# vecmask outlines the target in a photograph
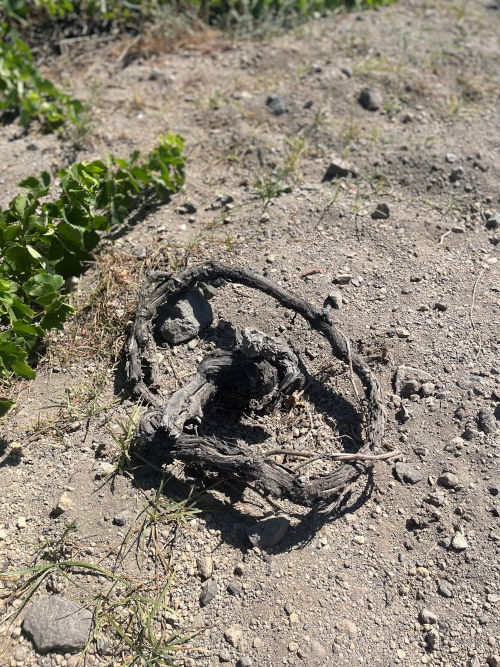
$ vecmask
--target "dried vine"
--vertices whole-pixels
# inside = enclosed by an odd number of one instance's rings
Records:
[[[295,502],[309,506],[317,499],[330,501],[338,497],[361,475],[368,472],[377,460],[389,458],[391,454],[384,450],[383,441],[386,413],[381,386],[378,379],[361,356],[351,352],[348,339],[335,326],[328,311],[315,307],[271,281],[238,267],[209,262],[191,267],[177,274],[158,272],[151,274],[146,281],[141,292],[136,316],[127,344],[127,375],[135,395],[145,400],[152,407],[143,417],[138,427],[138,434],[142,443],[160,447],[167,457],[193,463],[206,469],[236,474],[256,482],[261,489],[277,497],[286,496]],[[180,390],[166,405],[155,391],[160,385],[160,375],[156,358],[156,344],[154,338],[154,324],[158,309],[173,295],[178,295],[198,284],[213,284],[221,280],[240,284],[263,292],[274,298],[283,306],[301,315],[311,327],[327,339],[335,356],[347,365],[360,380],[364,390],[365,440],[357,455],[336,458],[342,461],[337,470],[304,482],[293,471],[244,443],[229,442],[185,433],[182,429],[186,419],[201,411],[218,384],[223,368],[235,367],[234,353],[210,355],[202,363],[193,384]],[[251,373],[280,374],[283,368],[264,359],[255,360]],[[251,362],[247,359],[243,365]]]

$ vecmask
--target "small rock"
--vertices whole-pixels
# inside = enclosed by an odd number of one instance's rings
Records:
[[[245,655],[240,658],[237,663],[238,667],[250,667],[254,664],[250,656]]]
[[[490,654],[486,659],[486,661],[489,667],[500,667],[500,655],[496,655]]]
[[[500,492],[500,484],[496,483],[491,483],[487,485],[487,489],[489,493],[493,496],[498,496]]]
[[[197,558],[196,564],[198,573],[203,580],[207,580],[212,576],[213,570],[213,559],[209,556],[202,556]]]
[[[6,540],[7,536],[7,532],[3,529],[0,529],[0,541],[2,541]]]
[[[398,480],[403,483],[411,484],[415,484],[423,480],[423,474],[408,463],[398,462],[394,468],[395,475]]]
[[[353,280],[353,276],[350,274],[336,274],[338,275],[334,278],[332,282],[336,284],[342,284],[344,285],[348,284]]]
[[[497,425],[496,420],[493,414],[486,410],[480,410],[476,418],[477,427],[481,431],[489,435],[491,435],[495,433],[497,429]]]
[[[293,641],[288,644],[288,650],[291,652],[297,652],[297,651],[299,648],[299,646],[297,642]]]
[[[164,340],[173,345],[188,341],[198,335],[200,331],[210,325],[213,321],[213,312],[211,306],[198,289],[191,289],[167,300],[166,304],[159,309],[156,324],[157,329]]]
[[[124,526],[130,519],[131,514],[130,514],[129,510],[125,509],[113,516],[112,523],[118,526]]]
[[[339,178],[346,177],[350,175],[357,176],[357,170],[355,169],[346,162],[336,155],[332,155],[330,158],[330,162],[325,173],[323,177],[323,181],[331,180],[334,178]]]
[[[236,647],[238,646],[242,636],[242,626],[236,624],[231,626],[225,631],[224,636],[225,639],[231,646]]]
[[[254,648],[261,648],[263,644],[263,640],[259,637],[255,637],[252,644]]]
[[[420,388],[420,395],[424,398],[426,398],[434,395],[435,391],[435,387],[434,383],[430,382],[424,382]]]
[[[230,595],[237,597],[241,596],[241,590],[239,586],[234,582],[230,582],[227,586],[227,590]]]
[[[329,293],[325,302],[325,305],[331,305],[335,309],[340,310],[342,303],[342,293],[338,290],[334,290]]]
[[[276,545],[284,538],[290,525],[289,519],[283,516],[279,516],[261,520],[252,527],[248,529],[248,537],[253,546],[264,547],[270,547]]]
[[[363,88],[360,93],[358,97],[358,102],[365,110],[372,111],[376,111],[382,107],[383,103],[381,92],[376,89]]]
[[[339,619],[336,623],[336,628],[341,632],[351,638],[353,638],[357,635],[358,629],[357,625],[349,619]]]
[[[464,536],[461,532],[456,532],[452,540],[451,545],[454,550],[459,551],[463,551],[468,548],[468,544]]]
[[[428,494],[426,498],[425,497],[423,501],[435,507],[439,507],[443,505],[445,501],[445,494],[441,491],[436,491]]]
[[[426,635],[425,639],[428,647],[432,652],[437,649],[439,645],[439,632],[435,629],[431,629]]]
[[[16,524],[19,529],[23,529],[27,527],[27,518],[22,516],[18,518]]]
[[[431,375],[425,371],[411,367],[402,365],[398,367],[394,375],[393,381],[395,393],[404,397],[408,397],[407,391],[403,392],[403,389],[410,383],[416,383],[416,390],[411,393],[417,393],[424,382],[431,381],[432,379]]]
[[[461,166],[451,171],[449,178],[450,182],[453,183],[460,181],[463,178],[464,174],[464,170]]]
[[[489,216],[486,221],[486,228],[490,230],[495,230],[500,227],[500,212],[495,212]]]
[[[492,593],[491,593],[487,595],[487,602],[491,604],[498,604],[500,601],[500,595]]]
[[[388,205],[382,202],[383,203],[379,203],[371,215],[372,219],[384,219],[382,220],[388,219],[390,215],[390,211]]]
[[[452,164],[458,161],[458,159],[459,159],[457,155],[453,153],[447,153],[445,157],[446,161],[447,162],[451,164]]]
[[[214,579],[210,579],[203,585],[201,594],[199,600],[201,606],[205,606],[209,604],[216,596],[218,592],[218,584]]]
[[[79,651],[84,648],[88,640],[92,623],[92,613],[74,602],[58,596],[39,597],[28,610],[23,622],[23,629],[32,637],[36,647],[39,652],[57,651],[62,653]]]
[[[441,475],[437,478],[437,483],[443,487],[451,489],[459,486],[459,482],[458,478],[454,473],[446,472]]]
[[[266,104],[271,110],[274,115],[278,116],[284,114],[287,110],[284,104],[282,99],[279,95],[275,93],[271,93],[266,100]]]
[[[453,592],[450,586],[445,582],[440,582],[438,586],[438,593],[444,597],[447,598],[452,598],[453,596]]]
[[[108,462],[102,461],[97,466],[95,470],[95,479],[101,479],[115,472],[116,468]]]
[[[420,611],[419,615],[419,619],[420,623],[425,624],[434,624],[438,623],[438,618],[436,614],[430,610],[424,608]]]
[[[312,640],[311,643],[310,650],[311,656],[315,658],[319,661],[323,661],[325,658],[327,653],[325,648],[320,642],[316,640]]]
[[[66,490],[60,497],[56,505],[52,511],[52,515],[59,516],[65,512],[70,510],[73,506],[74,502],[69,496]]]

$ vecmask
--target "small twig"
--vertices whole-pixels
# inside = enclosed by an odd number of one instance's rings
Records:
[[[350,375],[350,380],[355,394],[358,401],[360,401],[360,397],[354,380],[354,374],[352,361],[351,348],[350,342],[348,338],[341,332],[340,332],[344,339],[346,345],[348,358],[348,362]]]
[[[444,240],[451,232],[451,230],[447,230],[440,238],[440,240],[438,244],[436,245],[441,246]]]
[[[318,268],[314,268],[312,269],[306,270],[301,273],[299,277],[304,278],[308,276],[318,274],[322,274],[324,273],[323,269]]]
[[[358,453],[343,453],[321,454],[307,450],[301,451],[282,449],[277,449],[267,453],[268,456],[279,455],[279,454],[301,458],[306,457],[314,457],[329,460],[356,461],[373,460],[385,460],[396,457],[400,454],[400,450],[394,450],[377,455]]]
[[[478,284],[482,276],[488,267],[486,266],[482,268],[482,269],[476,279],[473,289],[471,305],[469,315],[472,328],[475,332],[476,328],[475,323],[473,317],[473,311],[475,303],[475,299],[477,291]]]

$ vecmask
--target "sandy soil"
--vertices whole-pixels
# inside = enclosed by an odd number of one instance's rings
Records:
[[[10,572],[32,565],[41,540],[56,540],[72,520],[78,528],[68,536],[63,557],[97,564],[123,577],[107,600],[123,600],[133,583],[145,595],[158,596],[174,570],[175,574],[154,627],[158,635],[202,629],[173,660],[180,665],[393,665],[492,666],[500,664],[499,400],[500,396],[498,251],[500,212],[499,11],[494,2],[407,0],[379,10],[322,19],[263,42],[233,42],[211,33],[174,51],[146,57],[121,57],[127,43],[92,39],[76,45],[71,53],[46,59],[46,72],[84,99],[92,89],[96,124],[79,149],[53,135],[21,134],[17,125],[0,127],[0,204],[6,205],[29,172],[54,171],[74,160],[149,150],[159,132],[172,131],[186,138],[187,177],[184,191],[112,242],[107,242],[73,293],[79,314],[41,350],[36,381],[18,384],[19,407],[0,427],[0,570]],[[137,405],[123,393],[123,345],[144,276],[155,267],[174,268],[212,258],[252,269],[321,307],[332,291],[341,308],[332,310],[336,322],[381,378],[388,406],[387,444],[398,449],[416,481],[398,479],[394,461],[377,463],[371,486],[358,485],[335,512],[326,515],[261,495],[240,480],[194,477],[178,463],[167,467],[159,505],[155,498],[163,472],[138,461],[119,467],[120,446]],[[228,324],[255,326],[290,343],[316,383],[291,409],[280,408],[270,416],[236,416],[215,408],[211,420],[226,437],[241,437],[257,448],[344,446],[359,442],[361,410],[344,367],[330,356],[323,341],[269,298],[228,285],[213,299],[214,323],[195,345],[161,349],[165,396],[187,381],[204,353],[223,340]],[[22,613],[12,626],[0,616],[0,631],[6,643],[1,665],[77,665],[78,654],[38,654],[21,629]],[[35,594],[60,593],[94,610],[111,580],[69,567],[70,581],[56,571]],[[81,665],[124,665],[133,652],[104,622]],[[291,525],[283,539],[271,548],[252,547],[247,532],[258,520],[275,515],[287,515]],[[357,175],[324,180],[329,163],[341,156]],[[411,366],[416,385],[400,395],[393,382],[400,366]],[[199,598],[205,577],[217,584],[216,598],[202,607]],[[380,98],[377,110],[365,110],[357,100],[364,87]],[[189,499],[200,512],[177,520],[173,503]],[[59,516],[53,510],[65,490],[71,503]],[[371,216],[381,202],[388,206],[388,218]],[[16,581],[4,580],[4,601],[15,590]],[[269,199],[286,182],[293,190]],[[186,214],[184,203],[191,202],[197,211]],[[351,276],[339,286],[340,274]]]

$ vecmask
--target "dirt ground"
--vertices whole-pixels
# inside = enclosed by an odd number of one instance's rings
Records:
[[[92,563],[124,577],[109,598],[122,599],[133,583],[145,595],[157,596],[175,573],[154,627],[159,636],[202,630],[171,658],[178,665],[369,665],[496,666],[500,664],[500,442],[498,429],[500,392],[498,251],[500,216],[500,8],[490,1],[407,0],[378,10],[320,19],[262,42],[239,41],[206,32],[169,53],[135,57],[130,42],[94,38],[69,44],[62,56],[47,58],[43,70],[84,100],[91,90],[95,124],[79,149],[53,135],[22,134],[16,124],[0,127],[0,205],[6,206],[27,174],[56,170],[71,161],[150,150],[159,132],[172,131],[184,137],[187,160],[185,191],[104,246],[72,295],[79,314],[41,350],[36,380],[18,385],[18,408],[0,426],[0,571],[9,573],[32,565],[40,542],[57,540],[69,523],[77,522],[64,547],[65,558]],[[194,477],[177,462],[165,470],[120,458],[120,444],[129,444],[135,401],[123,394],[123,345],[144,275],[153,268],[174,269],[212,258],[267,276],[320,307],[330,298],[334,320],[382,380],[388,411],[386,443],[398,449],[412,479],[395,472],[395,460],[376,464],[372,486],[357,485],[336,511],[327,515],[261,495],[239,480]],[[324,341],[267,297],[228,284],[211,302],[215,323],[196,343],[161,349],[165,396],[186,382],[205,352],[222,342],[230,324],[254,326],[291,344],[315,382],[290,409],[281,408],[269,416],[235,416],[215,407],[211,418],[221,436],[242,438],[265,451],[280,446],[314,450],[359,444],[361,409],[344,367],[331,356]],[[22,613],[11,626],[6,619],[17,580],[5,579],[2,599],[10,603],[0,611],[1,665],[77,665],[78,654],[38,654],[21,629]],[[58,592],[93,609],[111,581],[82,567],[51,574],[34,595]],[[122,665],[135,653],[105,622],[80,665]],[[246,532],[259,520],[279,514],[290,518],[288,533],[271,548],[253,547]],[[329,164],[341,157],[351,165],[350,176],[324,179]],[[415,385],[398,392],[393,377],[405,365]],[[200,597],[206,576],[218,588],[215,598],[203,607]],[[370,88],[379,109],[367,111],[358,101],[361,89]],[[65,490],[70,501],[61,513],[53,512]],[[381,203],[388,206],[388,216],[371,216]],[[275,196],[286,182],[293,190]],[[156,495],[164,471],[163,494]]]

